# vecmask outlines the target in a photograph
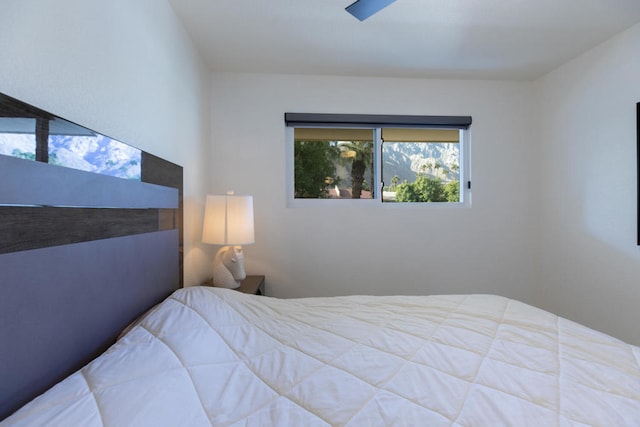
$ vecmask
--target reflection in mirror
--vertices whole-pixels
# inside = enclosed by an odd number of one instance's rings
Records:
[[[40,161],[66,167],[128,179],[141,180],[141,150],[128,145],[65,120],[0,93],[0,154],[27,159]]]

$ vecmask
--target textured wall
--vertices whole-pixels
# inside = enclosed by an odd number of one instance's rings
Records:
[[[636,103],[640,101],[640,23],[563,66],[536,82],[540,115],[537,155],[541,169],[537,200],[539,224],[540,287],[538,300],[543,307],[636,344],[640,344],[639,316],[637,306],[640,296],[640,249],[637,245],[637,224]]]

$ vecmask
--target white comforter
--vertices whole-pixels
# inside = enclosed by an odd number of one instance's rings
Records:
[[[5,420],[2,426],[27,425],[92,426],[327,426],[441,426],[567,426],[571,425],[640,426],[640,349],[580,325],[516,301],[489,295],[469,295],[414,297],[371,297],[363,296],[285,300],[247,295],[218,288],[188,288],[176,292],[99,358]]]

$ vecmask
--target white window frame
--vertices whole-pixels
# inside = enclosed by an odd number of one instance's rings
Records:
[[[397,124],[392,122],[381,126],[334,125],[328,124],[311,124],[289,125],[285,126],[286,156],[286,200],[288,208],[325,208],[354,207],[394,209],[401,208],[455,209],[471,207],[471,188],[470,135],[469,127],[438,125],[422,125],[416,126]],[[460,202],[383,202],[382,197],[383,182],[381,177],[382,167],[382,148],[381,129],[393,127],[434,128],[441,129],[457,129],[460,133],[460,167],[459,171],[460,189]],[[374,129],[374,171],[372,171],[377,187],[373,199],[331,199],[295,198],[294,179],[294,128],[304,128],[331,127],[336,128],[340,127],[358,129]],[[400,117],[417,117],[415,116],[396,116]],[[395,116],[383,116],[386,118]]]

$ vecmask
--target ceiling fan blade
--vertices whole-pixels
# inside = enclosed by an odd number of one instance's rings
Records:
[[[387,6],[396,1],[397,0],[357,0],[352,4],[348,6],[345,10],[361,21],[363,21]]]

